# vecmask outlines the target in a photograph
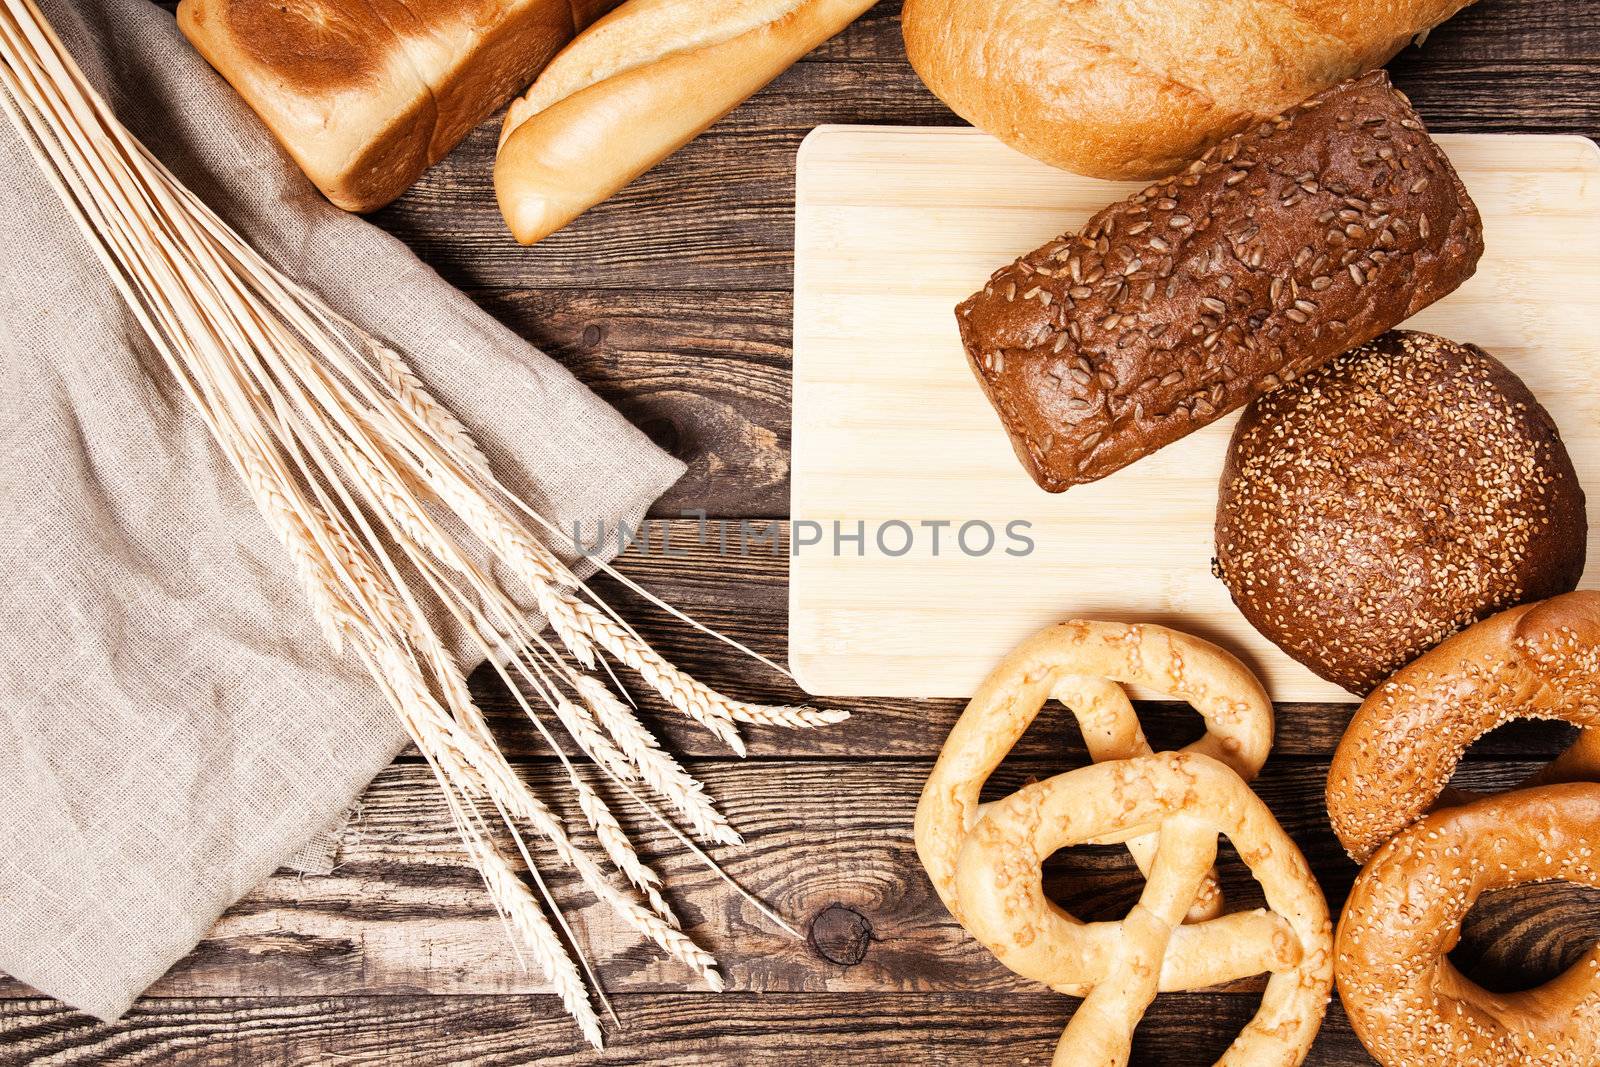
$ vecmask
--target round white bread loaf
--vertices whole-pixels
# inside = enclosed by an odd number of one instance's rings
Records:
[[[1254,118],[1271,116],[1342,80],[1382,65],[1410,40],[1468,5],[1469,0],[1105,0],[904,0],[903,29],[909,60],[930,89],[961,117],[1033,157],[1062,168],[1098,178],[1143,180],[1170,174]]]

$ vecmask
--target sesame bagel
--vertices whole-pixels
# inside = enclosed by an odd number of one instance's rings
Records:
[[[1470,795],[1445,788],[1462,755],[1473,742],[1504,722],[1519,718],[1562,719],[1583,728],[1576,743],[1527,783],[1600,779],[1600,592],[1584,590],[1507,610],[1454,636],[1386,681],[1360,706],[1341,741],[1330,768],[1327,796],[1330,821],[1345,848],[1358,862],[1440,802],[1461,803]]]
[[[1395,330],[1348,352],[1323,368],[1253,402],[1235,429],[1221,483],[1216,526],[1216,569],[1242,613],[1264,635],[1317,674],[1360,695],[1461,628],[1502,609],[1572,590],[1584,566],[1587,529],[1583,492],[1553,420],[1517,376],[1482,349],[1422,333]]]
[[[1600,1061],[1600,947],[1592,947],[1561,976],[1533,990],[1492,994],[1463,976],[1447,958],[1460,936],[1461,923],[1482,893],[1530,882],[1560,880],[1600,888],[1600,785],[1565,784],[1520,791],[1437,813],[1392,839],[1360,874],[1348,898],[1337,929],[1335,969],[1339,993],[1352,1027],[1369,1052],[1385,1067],[1503,1067],[1514,1064],[1547,1067],[1590,1067]]]

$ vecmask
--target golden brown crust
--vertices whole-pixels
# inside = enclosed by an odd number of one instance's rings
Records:
[[[1076,620],[1044,628],[1011,651],[982,683],[949,735],[923,791],[916,814],[915,839],[920,858],[944,904],[959,921],[963,911],[954,891],[955,859],[966,836],[980,816],[979,794],[986,780],[1028,728],[1047,700],[1055,699],[1071,709],[1095,762],[1148,754],[1150,750],[1122,684],[1137,684],[1190,703],[1206,722],[1206,734],[1187,748],[1223,760],[1245,779],[1252,779],[1268,756],[1273,732],[1272,704],[1259,682],[1236,658],[1209,642],[1158,625]],[[1128,842],[1137,863],[1146,869],[1153,854],[1154,839]],[[1220,896],[1201,901],[1204,918],[1220,909]]]
[[[1383,1067],[1540,1065],[1544,1067],[1588,1067],[1600,1060],[1600,948],[1592,948],[1563,975],[1539,988],[1513,994],[1491,994],[1462,976],[1446,957],[1459,938],[1461,923],[1482,892],[1530,882],[1560,880],[1600,888],[1600,785],[1565,783],[1518,791],[1435,813],[1390,840],[1359,875],[1344,908],[1336,936],[1336,971],[1340,997],[1358,1037]]]
[[[1231,768],[1203,754],[1183,751],[1111,761],[1057,775],[994,803],[965,839],[956,864],[956,885],[967,928],[1011,970],[1057,988],[1083,988],[1086,998],[1064,1032],[1053,1059],[1057,1067],[1128,1063],[1133,1028],[1156,993],[1208,986],[1269,972],[1260,1008],[1222,1057],[1222,1063],[1295,1065],[1303,1061],[1319,1028],[1333,983],[1332,928],[1325,900],[1303,856],[1263,803]],[[1088,842],[1121,840],[1153,830],[1159,841],[1141,898],[1122,922],[1083,924],[1045,898],[1039,866],[1058,849]],[[1185,925],[1182,920],[1217,852],[1219,834],[1229,839],[1262,888],[1268,907]]]
[[[238,0],[222,0],[212,5],[190,3],[184,10],[187,25],[211,38],[224,32],[238,42],[241,57],[313,92],[337,92],[370,84],[380,73],[379,58],[387,49],[397,47],[389,27],[374,17],[333,21],[314,17],[315,8]]]
[[[1378,72],[1340,86],[1217,146],[1180,177],[1161,182],[1094,215],[1077,236],[1065,235],[997,272],[984,289],[957,307],[957,321],[970,364],[1000,416],[1021,462],[1042,488],[1054,492],[1106,476],[1380,333],[1454,290],[1472,274],[1482,250],[1481,218],[1455,172],[1403,96]]]
[[[1584,568],[1587,533],[1584,493],[1552,419],[1518,377],[1482,349],[1422,333],[1394,330],[1251,404],[1234,432],[1221,482],[1216,521],[1216,569],[1242,613],[1265,636],[1320,676],[1361,695],[1459,629],[1508,607],[1575,589]]]
[[[1146,179],[1169,174],[1225,136],[1343,80],[1382,65],[1418,33],[1450,17],[1470,0],[1171,0],[1158,6],[1123,0],[1085,0],[1067,5],[1049,0],[905,0],[902,22],[908,58],[930,89],[962,117],[1026,153],[1065,169],[1101,178]]]
[[[693,4],[675,0],[632,0],[579,36],[508,111],[495,168],[495,189],[500,208],[514,236],[523,243],[534,244],[615,193],[719,119],[817,45],[841,30],[870,6],[874,0],[741,0],[736,4]]]
[[[1535,778],[1536,782],[1600,778],[1600,592],[1584,590],[1505,611],[1458,634],[1394,675],[1361,705],[1341,741],[1330,768],[1327,796],[1330,820],[1344,847],[1358,862],[1435,805],[1468,746],[1495,727],[1516,717],[1562,719],[1584,728],[1577,744]]]
[[[1325,901],[1300,852],[1245,783],[1263,763],[1271,744],[1272,706],[1259,682],[1234,657],[1205,641],[1158,625],[1073,621],[1044,629],[1014,649],[981,685],[946,741],[917,806],[916,849],[938,893],[953,915],[1013,971],[1087,999],[1060,1040],[1054,1062],[1059,1067],[1126,1063],[1133,1029],[1156,992],[1199,988],[1269,972],[1261,1009],[1235,1040],[1225,1062],[1297,1065],[1305,1056],[1320,1024],[1332,983],[1332,932]],[[1122,923],[1083,924],[1044,898],[1039,867],[1052,852],[1074,843],[1125,843],[1148,880],[1140,901]],[[1095,764],[1024,788],[999,802],[978,802],[985,781],[1052,697],[1073,710]],[[1206,720],[1206,735],[1181,752],[1152,755],[1121,683],[1136,683],[1188,701]],[[1219,833],[1228,837],[1264,888],[1269,908],[1223,915],[1212,871]]]
[[[181,0],[178,21],[185,35],[253,108],[307,174],[332,201],[351,211],[372,211],[398,196],[478,123],[528,82],[574,33],[575,6],[566,0],[361,0]],[[585,17],[601,2],[582,4]]]

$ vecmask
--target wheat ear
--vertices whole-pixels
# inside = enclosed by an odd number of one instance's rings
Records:
[[[699,836],[706,840],[729,844],[741,844],[742,838],[704,794],[703,785],[685,772],[673,757],[658,746],[655,739],[630,710],[597,680],[589,677],[579,677],[578,686],[585,703],[603,725],[639,773],[640,779],[675,806]]]
[[[473,609],[473,619],[459,614],[457,622],[474,634],[487,661],[493,662],[512,695],[563,763],[581,809],[607,857],[645,897],[652,909],[675,929],[681,925],[660,891],[660,876],[643,863],[607,805],[579,775],[495,656],[495,652],[479,635],[488,621]],[[571,722],[575,739],[608,774],[613,767],[636,773],[623,755],[596,729],[586,729],[584,710],[562,697],[550,696],[549,703],[563,722]],[[446,668],[452,682],[446,692],[457,720],[493,747],[487,726],[454,666],[454,658],[440,645],[432,650],[432,659]],[[426,572],[433,569],[425,560],[413,560]],[[548,690],[536,678],[528,676],[542,693]],[[521,664],[521,656],[510,656],[513,663]],[[434,573],[432,577],[443,582],[443,577]]]
[[[570,957],[561,947],[558,937],[539,904],[507,858],[485,840],[464,834],[463,841],[471,861],[482,876],[493,902],[519,935],[516,940],[530,949],[546,979],[554,988],[568,1014],[572,1016],[586,1040],[597,1050],[603,1047],[601,1027],[586,993],[583,979]]]
[[[837,720],[839,714],[730,701],[672,666],[539,540],[559,536],[552,523],[502,485],[467,428],[431,394],[403,354],[338,315],[315,295],[278,271],[180,182],[115,119],[30,0],[0,0],[0,104],[157,355],[240,479],[286,553],[330,646],[358,659],[434,772],[466,851],[517,946],[530,951],[591,1044],[603,1036],[588,993],[612,1009],[571,925],[554,900],[519,828],[529,827],[596,898],[668,954],[722,988],[715,961],[678,928],[655,872],[641,860],[601,792],[577,771],[511,676],[522,678],[619,792],[633,800],[776,924],[792,928],[748,893],[630,783],[658,794],[704,839],[735,844],[740,838],[704,792],[602,680],[576,669],[612,671],[607,655],[632,668],[673,706],[743,754],[737,723],[809,727]],[[601,853],[630,884],[620,889],[510,766],[470,693],[455,654],[434,629],[438,616],[453,621],[473,651],[501,650],[495,668],[560,761]],[[562,653],[540,634],[456,536],[460,526],[517,575],[550,625]],[[512,858],[496,848],[479,806],[493,809],[543,900],[528,890]],[[781,671],[777,665],[682,614],[624,576],[618,578],[651,603]]]

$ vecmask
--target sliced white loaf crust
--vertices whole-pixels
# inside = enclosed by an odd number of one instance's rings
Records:
[[[432,164],[449,152],[476,125],[527,84],[580,27],[576,24],[612,6],[613,0],[181,0],[178,21],[185,35],[253,108],[315,184],[337,205],[352,211],[372,211],[399,196]]]

